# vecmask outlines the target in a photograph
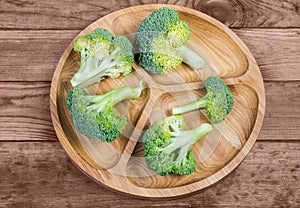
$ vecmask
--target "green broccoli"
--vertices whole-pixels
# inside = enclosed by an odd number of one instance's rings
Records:
[[[233,98],[230,90],[226,84],[219,78],[214,76],[211,76],[205,80],[204,85],[205,90],[206,88],[207,94],[200,99],[185,105],[176,107],[171,110],[174,115],[181,114],[202,108],[206,108],[206,114],[209,119],[214,123],[219,123],[225,119],[228,114],[232,109],[233,105]]]
[[[81,59],[80,68],[70,81],[73,87],[77,86],[84,87],[94,83],[100,81],[106,77],[110,77],[115,78],[121,75],[121,74],[128,75],[131,73],[133,60],[134,58],[132,50],[132,45],[130,41],[125,37],[121,36],[113,36],[110,32],[106,30],[101,28],[97,28],[87,35],[81,37],[74,42],[74,51],[81,53]]]
[[[112,90],[106,93],[101,95],[97,95],[89,96],[84,88],[77,87],[73,87],[68,93],[66,99],[66,104],[69,111],[75,128],[82,134],[86,136],[91,138],[98,139],[101,141],[111,142],[119,136],[124,128],[127,122],[126,118],[123,116],[118,116],[116,110],[113,106],[118,103],[126,99],[137,99],[141,94],[143,87],[141,81],[136,88],[128,87],[124,87]]]
[[[202,58],[193,51],[185,46],[185,43],[190,39],[190,32],[187,24],[179,19],[177,11],[170,8],[164,7],[155,11],[143,20],[140,25],[135,36],[135,47],[137,51],[139,64],[144,68],[156,74],[164,74],[174,69],[182,63],[182,61],[194,69],[203,68],[204,62]]]
[[[206,123],[199,126],[191,130],[183,131],[184,123],[184,119],[180,116],[171,116],[162,120],[156,121],[145,133],[143,137],[144,150],[144,154],[146,162],[149,168],[157,174],[163,176],[171,173],[173,174],[184,175],[193,173],[196,169],[196,162],[193,154],[191,150],[192,145],[198,141],[198,140],[212,131],[212,126]]]

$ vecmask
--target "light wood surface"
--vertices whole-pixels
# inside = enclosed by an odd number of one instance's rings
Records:
[[[215,183],[231,172],[246,156],[255,142],[262,124],[265,109],[265,93],[261,73],[250,51],[236,35],[224,25],[211,17],[185,7],[171,6],[179,12],[179,17],[188,23],[191,32],[191,36],[188,46],[192,48],[204,58],[206,64],[203,69],[194,71],[183,64],[173,71],[163,76],[151,75],[136,64],[133,65],[134,71],[130,76],[116,79],[107,79],[99,84],[89,87],[90,92],[102,93],[115,88],[129,85],[136,86],[139,80],[143,79],[146,89],[137,101],[130,101],[127,107],[116,107],[119,111],[127,116],[129,122],[122,136],[111,144],[104,143],[84,137],[75,130],[66,108],[65,99],[67,92],[71,87],[69,82],[79,66],[80,56],[72,50],[72,42],[63,54],[54,73],[50,95],[50,108],[55,130],[62,145],[76,165],[94,180],[99,183],[118,191],[137,196],[159,198],[181,196],[203,189]],[[212,75],[221,76],[230,87],[233,93],[235,105],[232,111],[221,125],[215,127],[212,133],[193,146],[193,150],[196,154],[197,168],[196,172],[187,176],[181,176],[169,175],[165,177],[160,177],[152,173],[144,163],[142,146],[140,142],[143,132],[155,121],[170,115],[170,111],[174,106],[184,104],[203,96],[205,92],[201,89],[203,80]],[[87,34],[97,27],[105,28],[118,35],[129,35],[135,32],[142,19],[164,5],[148,5],[128,8],[108,15],[98,20],[81,32],[79,36]],[[189,113],[184,116],[187,124],[186,128],[190,129],[204,122],[208,122],[207,119],[198,119],[206,116],[196,113]],[[239,148],[234,147],[229,141],[238,142]],[[132,111],[131,108],[139,109],[139,115],[135,115],[138,111]],[[132,117],[137,119],[132,122]]]
[[[267,108],[261,132],[253,148],[241,165],[218,183],[196,194],[176,200],[140,200],[107,190],[92,181],[74,166],[58,141],[51,122],[49,104],[50,81],[61,54],[76,35],[89,24],[106,14],[128,6],[146,4],[151,1],[125,0],[108,6],[104,0],[53,1],[49,2],[32,0],[22,1],[2,0],[0,4],[0,53],[0,166],[0,207],[133,207],[221,207],[300,207],[299,137],[300,122],[299,99],[300,74],[299,49],[300,42],[298,0],[286,1],[273,0],[269,1],[215,0],[225,4],[232,3],[236,8],[236,1],[242,6],[242,12],[232,14],[218,8],[218,4],[212,4],[206,11],[227,25],[243,40],[254,56],[262,73],[265,83]],[[183,5],[203,11],[202,7],[193,7],[197,1],[176,0],[162,1],[152,1],[152,3],[165,3]],[[237,22],[244,16],[242,24],[228,24],[225,19],[232,19]],[[200,0],[207,3],[212,2]]]

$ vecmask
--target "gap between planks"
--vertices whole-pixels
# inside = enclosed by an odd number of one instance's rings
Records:
[[[0,32],[3,31],[81,31],[80,29],[68,28],[51,28],[45,29],[27,28],[0,28]],[[300,27],[229,27],[230,29],[235,30],[245,30],[260,29],[273,30],[271,29],[277,30],[300,29]],[[86,28],[84,27],[81,29],[83,30]]]
[[[41,142],[46,143],[55,143],[60,141],[58,139],[54,140],[55,139],[43,140],[29,140],[26,139],[22,140],[0,140],[0,143],[37,143]],[[284,140],[276,139],[275,140],[269,139],[261,140],[257,139],[255,143],[300,143],[300,140],[292,139],[288,140]]]

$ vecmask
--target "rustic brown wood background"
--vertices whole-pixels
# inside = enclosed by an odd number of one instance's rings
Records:
[[[97,0],[55,0],[51,1],[41,0],[0,0],[0,207],[160,207],[235,207],[300,207],[300,0],[130,0],[119,1]],[[71,40],[83,29],[95,20],[116,10],[135,5],[148,4],[151,3],[165,3],[186,6],[206,13],[218,19],[233,29],[236,34],[246,43],[258,62],[265,82],[267,107],[262,130],[254,147],[244,161],[235,171],[215,185],[201,192],[185,198],[160,201],[140,200],[109,191],[90,180],[73,165],[59,143],[52,126],[49,109],[49,89],[52,76],[59,58]]]

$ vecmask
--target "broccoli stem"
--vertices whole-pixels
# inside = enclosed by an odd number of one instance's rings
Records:
[[[203,59],[196,53],[195,52],[184,45],[180,47],[179,47],[176,49],[180,54],[183,58],[183,62],[190,66],[192,69],[196,70],[204,67],[205,63]]]
[[[104,77],[104,76],[108,75],[107,72],[113,70],[112,68],[104,68],[100,69],[100,67],[98,67],[97,70],[101,69],[100,70],[100,72],[96,74],[81,82],[80,82],[75,86],[80,87],[82,88],[94,83],[101,81]]]
[[[86,96],[86,100],[90,103],[95,103],[100,102],[100,101],[114,93],[114,90],[112,90],[104,94],[98,95],[92,95]]]
[[[176,160],[178,160],[186,157],[186,154],[193,144],[197,142],[201,138],[206,135],[212,130],[212,126],[209,124],[205,123],[193,129],[185,131],[181,131],[176,137],[171,139],[171,143],[165,147],[161,148],[164,153],[170,153],[180,148],[180,151]]]
[[[191,146],[191,145],[189,146],[187,145],[181,148],[180,149],[176,159],[175,162],[176,165],[183,165],[185,164],[187,155],[189,150]]]
[[[130,87],[124,87],[115,89],[105,94],[96,96],[88,96],[87,99],[90,102],[94,104],[89,105],[88,108],[90,110],[96,110],[97,112],[101,112],[107,109],[111,110],[113,106],[122,101],[128,99],[136,99],[140,96],[143,89],[142,81],[141,80],[138,86],[134,88]]]
[[[200,99],[197,100],[193,102],[189,103],[185,105],[175,107],[172,109],[172,113],[175,115],[177,114],[181,114],[196,110],[200,109],[201,108],[205,108],[207,104],[209,101],[209,97],[210,96],[206,95]]]
[[[98,82],[106,76],[117,72],[117,69],[112,68],[114,67],[120,63],[113,59],[120,50],[121,49],[117,48],[107,57],[98,65],[99,59],[95,58],[90,58],[83,64],[81,64],[81,66],[78,72],[85,71],[92,71],[95,73],[86,75],[86,79],[84,79],[80,81],[79,82],[78,77],[83,76],[85,76],[80,73],[76,73],[71,80],[71,82],[72,86],[83,87],[85,87],[96,82]],[[92,68],[92,70],[88,70],[84,69],[87,67]],[[116,71],[114,73],[113,69],[114,70]]]

